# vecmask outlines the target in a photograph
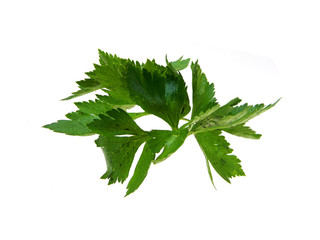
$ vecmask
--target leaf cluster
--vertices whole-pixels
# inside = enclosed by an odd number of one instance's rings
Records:
[[[245,138],[258,139],[262,136],[244,124],[251,119],[273,107],[278,102],[265,106],[264,104],[250,105],[246,104],[240,105],[241,100],[237,97],[224,105],[220,105],[215,97],[215,89],[213,83],[209,83],[197,62],[191,62],[192,78],[192,105],[188,96],[186,84],[182,75],[181,71],[188,67],[190,60],[182,57],[170,63],[166,58],[166,66],[158,65],[154,60],[148,60],[143,63],[122,58],[99,50],[99,64],[94,64],[94,70],[85,74],[89,77],[77,82],[79,90],[63,100],[69,100],[99,90],[104,91],[105,95],[96,94],[96,99],[82,102],[74,102],[79,110],[67,114],[65,119],[43,126],[59,133],[76,136],[87,136],[97,134],[98,138],[95,143],[104,153],[107,169],[101,178],[109,180],[108,185],[118,182],[123,183],[128,177],[138,148],[143,145],[143,149],[133,174],[127,186],[127,196],[139,187],[146,177],[151,164],[155,164],[163,161],[180,148],[188,136],[194,135],[205,156],[206,164],[210,179],[213,183],[211,167],[228,183],[232,177],[245,175],[238,158],[232,154],[232,150],[222,134],[224,132]],[[135,119],[152,114],[162,119],[170,126],[170,130],[156,130],[146,131],[136,124]],[[140,106],[144,112],[131,113],[127,110],[135,106]],[[185,118],[190,112],[190,119]],[[182,125],[180,121],[187,121]]]

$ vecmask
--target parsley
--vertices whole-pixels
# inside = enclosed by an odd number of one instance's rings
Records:
[[[99,50],[100,64],[95,64],[93,71],[86,73],[88,78],[77,82],[79,90],[63,100],[69,100],[101,89],[106,95],[96,95],[96,99],[82,102],[74,102],[79,110],[66,114],[67,120],[62,120],[43,126],[56,132],[77,136],[100,135],[95,142],[102,150],[106,158],[107,172],[100,178],[109,180],[108,184],[119,182],[123,183],[128,177],[136,152],[140,146],[144,145],[133,175],[128,184],[126,196],[135,191],[144,180],[152,163],[156,164],[166,159],[180,147],[188,136],[194,134],[197,141],[205,156],[208,173],[213,184],[211,165],[225,181],[230,182],[230,178],[245,175],[238,158],[231,154],[233,150],[228,146],[230,145],[222,135],[222,131],[238,136],[253,139],[258,139],[262,136],[245,125],[247,121],[273,107],[278,101],[267,106],[263,104],[253,105],[244,104],[238,105],[241,101],[238,97],[222,106],[216,101],[214,85],[208,82],[197,61],[191,63],[192,77],[192,112],[186,85],[180,71],[188,67],[190,60],[181,58],[173,62],[166,61],[166,66],[158,65],[154,60],[141,63],[119,57]],[[172,130],[159,130],[145,131],[133,121],[148,114],[152,114],[164,120],[170,126]],[[140,106],[145,112],[131,113],[126,111],[136,105]],[[184,117],[191,111],[190,121]],[[188,121],[183,125],[179,127],[180,120]]]

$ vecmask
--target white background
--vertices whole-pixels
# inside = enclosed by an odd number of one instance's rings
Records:
[[[320,239],[319,176],[319,106],[318,102],[320,69],[319,1],[157,1],[63,1],[0,1],[0,16],[1,121],[0,182],[0,239],[8,240],[17,239],[121,239],[281,239]],[[216,173],[213,177],[218,190],[212,187],[206,169],[204,157],[193,137],[188,138],[183,147],[162,164],[152,166],[148,175],[141,187],[129,197],[124,198],[126,185],[116,184],[107,187],[107,181],[98,178],[106,171],[103,155],[93,142],[96,137],[73,137],[55,133],[40,127],[64,117],[66,113],[75,110],[74,103],[58,101],[77,89],[75,82],[84,78],[84,72],[92,70],[92,64],[98,61],[98,48],[123,57],[143,61],[147,58],[154,58],[160,63],[164,63],[165,53],[171,61],[183,55],[199,61],[210,82],[215,83],[217,97],[222,104],[237,96],[250,104],[261,103],[269,104],[282,97],[279,105],[248,123],[253,128],[264,136],[259,140],[249,140],[226,135],[235,153],[241,160],[246,176],[232,179],[232,184],[225,183]],[[144,129],[167,127],[157,119],[148,117],[138,121]],[[191,79],[189,70],[182,71],[189,86]]]

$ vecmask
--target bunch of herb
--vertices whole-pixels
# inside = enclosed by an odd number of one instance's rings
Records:
[[[208,82],[197,61],[191,62],[192,78],[192,110],[185,82],[180,72],[189,66],[190,59],[180,58],[176,61],[170,62],[166,59],[166,66],[159,65],[153,60],[148,60],[144,63],[122,58],[99,50],[99,64],[94,64],[94,70],[85,74],[89,77],[77,82],[79,90],[63,100],[73,99],[101,89],[106,95],[96,94],[96,99],[82,102],[74,102],[79,110],[66,114],[67,120],[59,120],[44,127],[60,133],[76,136],[100,135],[95,142],[104,152],[107,169],[101,178],[109,180],[108,185],[118,182],[122,183],[127,179],[136,153],[139,147],[143,144],[143,149],[135,168],[133,175],[128,183],[126,196],[132,193],[139,187],[146,177],[151,163],[156,164],[163,161],[180,148],[188,136],[194,135],[205,156],[206,164],[210,179],[213,184],[211,167],[226,181],[230,183],[230,178],[245,175],[238,158],[232,154],[232,150],[222,133],[223,132],[246,138],[258,139],[262,136],[244,124],[248,121],[273,107],[278,101],[267,106],[263,104],[251,105],[246,104],[238,105],[242,100],[236,98],[223,105],[219,104],[215,97],[214,85]],[[170,126],[171,130],[156,130],[146,131],[136,124],[135,119],[152,114],[162,119]],[[144,112],[127,112],[133,106],[140,106]],[[184,118],[191,111],[189,119]],[[182,125],[180,121],[187,122]]]

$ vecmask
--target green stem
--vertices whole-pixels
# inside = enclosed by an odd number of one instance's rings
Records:
[[[191,123],[189,120],[188,122],[181,126],[180,129],[183,129],[189,126]]]

